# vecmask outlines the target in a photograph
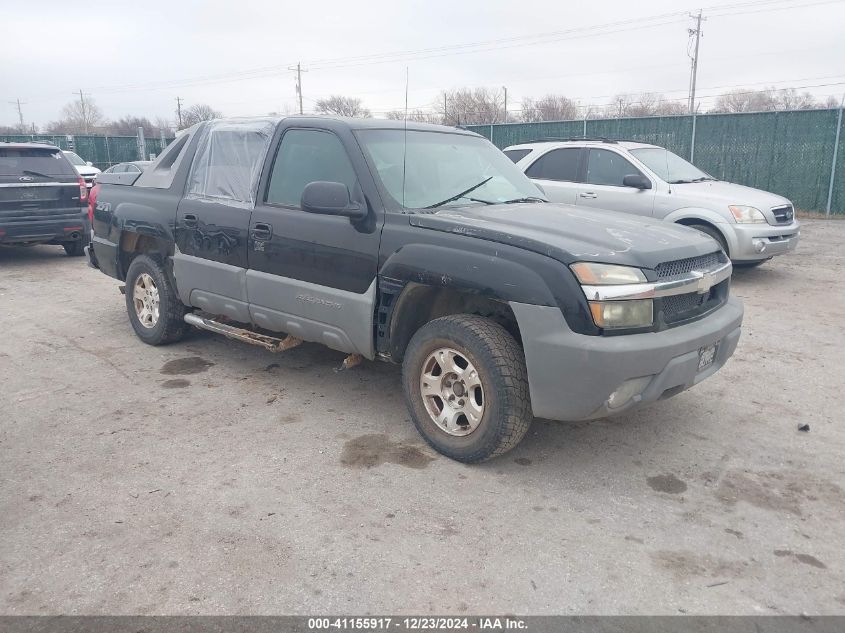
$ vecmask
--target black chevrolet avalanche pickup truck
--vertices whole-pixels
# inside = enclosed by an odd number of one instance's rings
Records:
[[[308,340],[348,353],[350,357],[401,363],[404,395],[416,428],[435,450],[462,462],[477,462],[513,449],[525,434],[534,416],[558,420],[585,420],[623,412],[636,405],[676,395],[716,372],[736,350],[744,310],[729,294],[731,264],[715,241],[692,229],[622,214],[553,204],[494,146],[475,133],[423,123],[302,117],[219,120],[199,124],[182,135],[142,174],[103,174],[94,190],[91,265],[124,282],[128,316],[138,337],[153,345],[175,342],[193,325],[278,351]]]
[[[0,246],[32,245],[46,243],[62,245],[69,256],[81,256],[90,231],[86,184],[59,148],[41,143],[14,143],[0,142]]]

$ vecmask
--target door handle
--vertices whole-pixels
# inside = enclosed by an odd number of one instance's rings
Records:
[[[579,197],[589,199],[593,199],[597,198],[597,194],[593,192],[583,192],[579,194]]]
[[[260,240],[269,240],[272,236],[272,226],[267,223],[257,223],[253,225],[252,232],[252,238]]]
[[[192,227],[197,225],[198,221],[198,217],[194,214],[188,214],[183,215],[183,221],[186,226],[190,226]]]

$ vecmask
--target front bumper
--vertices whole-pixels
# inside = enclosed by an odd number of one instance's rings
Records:
[[[673,396],[715,373],[735,351],[740,336],[743,308],[739,299],[731,298],[725,305],[701,320],[659,332],[614,336],[589,336],[571,332],[558,308],[515,303],[510,304],[517,318],[526,358],[532,407],[534,416],[549,419],[575,421],[609,416],[623,412],[638,404]],[[647,382],[639,393],[612,409],[607,405],[611,395],[627,381],[648,376]],[[715,356],[711,364],[699,372],[699,349],[717,343]]]
[[[731,260],[737,262],[750,262],[768,259],[773,256],[784,254],[796,249],[800,236],[800,225],[796,220],[791,223],[783,225],[755,224],[735,224],[727,225],[732,231],[732,238],[729,245]]]

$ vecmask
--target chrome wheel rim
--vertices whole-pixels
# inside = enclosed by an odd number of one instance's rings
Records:
[[[133,288],[133,302],[137,319],[143,327],[150,329],[155,327],[159,319],[159,291],[154,281],[148,273],[143,273],[136,278]]]
[[[457,436],[465,436],[474,432],[481,422],[484,413],[485,401],[482,384],[478,372],[466,355],[452,348],[445,347],[436,350],[429,355],[423,364],[420,379],[420,392],[427,411],[432,421],[447,434]]]

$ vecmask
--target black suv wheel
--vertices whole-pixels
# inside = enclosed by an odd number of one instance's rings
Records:
[[[184,320],[184,316],[187,310],[180,300],[164,269],[158,261],[146,255],[140,255],[133,260],[127,272],[125,298],[130,321],[135,332],[142,341],[151,345],[161,345],[178,341],[183,337],[188,327]]]
[[[489,319],[473,315],[452,315],[433,320],[418,330],[408,345],[403,362],[403,388],[406,401],[416,427],[434,449],[450,458],[467,463],[479,462],[504,453],[515,447],[526,433],[532,420],[527,374],[523,352],[516,340],[501,326]]]

